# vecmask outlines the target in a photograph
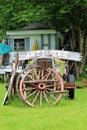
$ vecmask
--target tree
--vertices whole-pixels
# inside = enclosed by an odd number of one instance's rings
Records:
[[[71,50],[81,52],[81,53],[83,57],[82,62],[81,64],[75,63],[76,73],[76,74],[79,79],[79,73],[80,75],[83,71],[84,65],[86,63],[87,55],[87,1],[85,0],[71,0],[73,1],[69,0],[55,1],[50,0],[50,2],[48,2],[48,6],[46,7],[48,19],[48,22],[55,26],[56,29],[62,31],[62,32],[66,32],[68,29],[69,33],[69,37],[70,41],[69,40],[70,44]]]
[[[40,16],[45,16],[44,13],[45,12],[43,7],[39,5],[34,5],[30,2],[26,0],[7,0],[3,2],[2,0],[1,0],[0,4],[0,8],[1,12],[0,13],[0,26],[2,29],[9,30],[9,29],[12,30],[20,28],[20,27],[25,25],[29,23],[29,22],[38,21],[42,21],[46,18]]]
[[[83,59],[81,64],[75,63],[77,77],[79,77],[79,74],[83,72],[84,65],[86,61],[87,57],[87,0],[29,0],[31,1],[27,0],[0,0],[0,30],[1,38],[3,38],[7,30],[12,30],[17,29],[23,26],[28,24],[29,22],[38,21],[43,22],[49,24],[55,28],[55,29],[64,33],[66,33],[67,32],[69,36],[69,42],[71,50],[81,52],[83,56]]]

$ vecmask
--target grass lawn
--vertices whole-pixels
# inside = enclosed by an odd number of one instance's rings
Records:
[[[23,104],[22,102],[14,99],[8,104],[4,106],[2,106],[2,102],[4,97],[5,91],[5,84],[1,83],[0,84],[0,130],[59,130],[87,130],[87,90],[86,88],[82,89],[76,89],[75,94],[75,99],[73,100],[66,99],[62,99],[57,105],[53,106],[34,107],[33,108]]]

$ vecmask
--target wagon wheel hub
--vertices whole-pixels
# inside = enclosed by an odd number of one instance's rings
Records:
[[[39,83],[38,85],[38,89],[41,90],[45,90],[46,86],[44,83]]]

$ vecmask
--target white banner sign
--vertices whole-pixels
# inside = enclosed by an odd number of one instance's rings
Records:
[[[82,57],[80,53],[78,52],[67,51],[59,50],[36,50],[38,51],[33,51],[19,52],[19,60],[26,60],[38,57],[42,56],[41,57],[47,56],[51,57],[56,58],[67,60],[78,61],[79,63],[82,59]]]

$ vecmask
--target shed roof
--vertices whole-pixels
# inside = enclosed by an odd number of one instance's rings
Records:
[[[29,23],[28,25],[21,28],[19,29],[22,30],[35,30],[48,29],[52,29],[52,27],[48,25],[42,24],[44,23],[32,22],[34,23]]]

